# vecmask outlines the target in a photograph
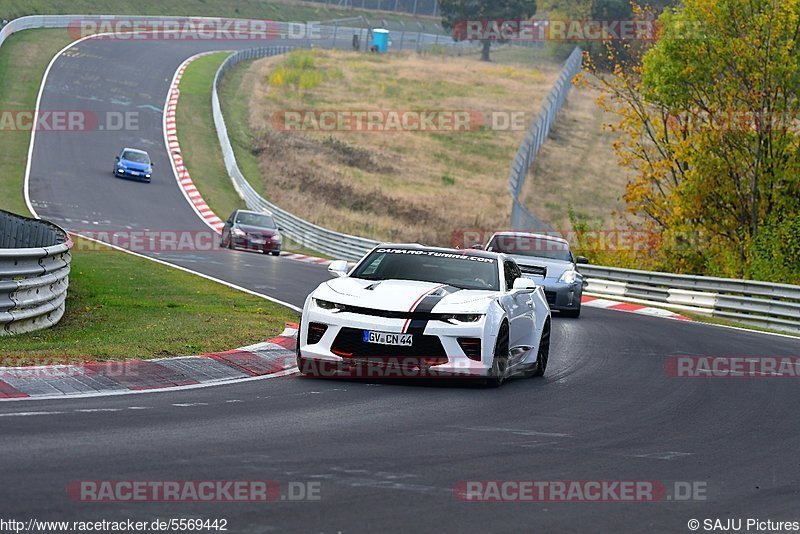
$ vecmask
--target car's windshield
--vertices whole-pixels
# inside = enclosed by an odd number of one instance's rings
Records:
[[[138,163],[149,164],[150,162],[148,155],[143,153],[130,151],[125,151],[123,154],[122,159],[129,161]]]
[[[236,223],[250,226],[254,226],[264,228],[275,229],[276,227],[275,221],[271,215],[251,213],[242,212],[237,215],[236,219]]]
[[[467,254],[430,250],[380,248],[374,251],[359,265],[351,277],[370,280],[385,280],[389,279],[421,281],[444,284],[463,289],[474,289],[499,291],[499,278],[497,261],[496,259]]]
[[[568,244],[560,241],[538,237],[514,235],[496,235],[487,246],[487,250],[511,254],[566,261],[573,261]]]

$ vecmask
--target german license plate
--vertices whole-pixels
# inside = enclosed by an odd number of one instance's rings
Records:
[[[390,333],[371,331],[363,331],[363,342],[368,343],[397,346],[412,346],[413,342],[413,334]]]
[[[266,243],[265,239],[261,238],[252,238],[251,240],[252,244],[258,245],[262,245]]]

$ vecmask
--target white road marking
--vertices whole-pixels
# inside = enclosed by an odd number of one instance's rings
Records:
[[[123,410],[119,408],[95,408],[93,409],[77,409],[73,411],[83,413],[108,412],[118,412]]]
[[[173,403],[172,406],[179,407],[186,407],[203,406],[207,406],[210,404],[203,402],[197,402],[195,403]]]
[[[0,417],[30,416],[43,415],[51,415],[62,414],[65,412],[57,411],[41,411],[39,412],[22,412],[8,413],[0,414]]]
[[[648,458],[664,460],[671,460],[676,458],[680,458],[692,455],[695,453],[682,452],[670,451],[664,452],[656,452],[638,455],[634,455],[634,457],[641,458]]]

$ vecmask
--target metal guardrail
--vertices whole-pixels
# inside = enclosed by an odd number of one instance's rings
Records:
[[[64,230],[49,222],[20,216],[0,209],[0,335],[16,334],[45,328],[55,325],[64,313],[70,267],[72,241]]]
[[[678,310],[689,311],[762,327],[800,334],[800,286],[745,280],[665,273],[587,265],[578,265],[579,271],[587,277],[588,284],[584,293],[591,296],[614,298],[651,305],[664,305]]]
[[[359,259],[379,242],[326,229],[297,217],[273,204],[257,193],[244,176],[238,166],[221,109],[218,93],[221,78],[228,70],[241,61],[272,56],[286,53],[292,48],[286,47],[266,47],[255,49],[250,49],[232,54],[219,68],[215,77],[212,93],[212,113],[226,168],[235,188],[250,209],[271,212],[284,233],[295,242],[307,247],[342,259],[355,260]]]
[[[581,70],[582,60],[582,50],[576,46],[566,61],[556,82],[547,97],[540,111],[530,127],[513,160],[509,176],[509,188],[513,204],[512,208],[511,225],[514,230],[552,230],[549,226],[528,211],[520,201],[519,197],[529,170],[533,163],[538,152],[545,141],[556,118],[571,88],[574,76]]]

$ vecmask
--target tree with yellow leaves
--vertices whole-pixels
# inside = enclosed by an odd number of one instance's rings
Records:
[[[800,131],[800,0],[685,0],[681,6],[659,16],[660,37],[653,43],[626,43],[626,61],[619,61],[611,45],[608,58],[617,62],[611,74],[596,73],[604,94],[599,103],[616,114],[616,121],[607,126],[622,133],[615,147],[621,165],[636,169],[636,177],[628,186],[625,197],[629,211],[643,217],[645,229],[661,237],[644,261],[655,268],[800,283]],[[634,6],[635,16],[648,16],[641,8]]]

